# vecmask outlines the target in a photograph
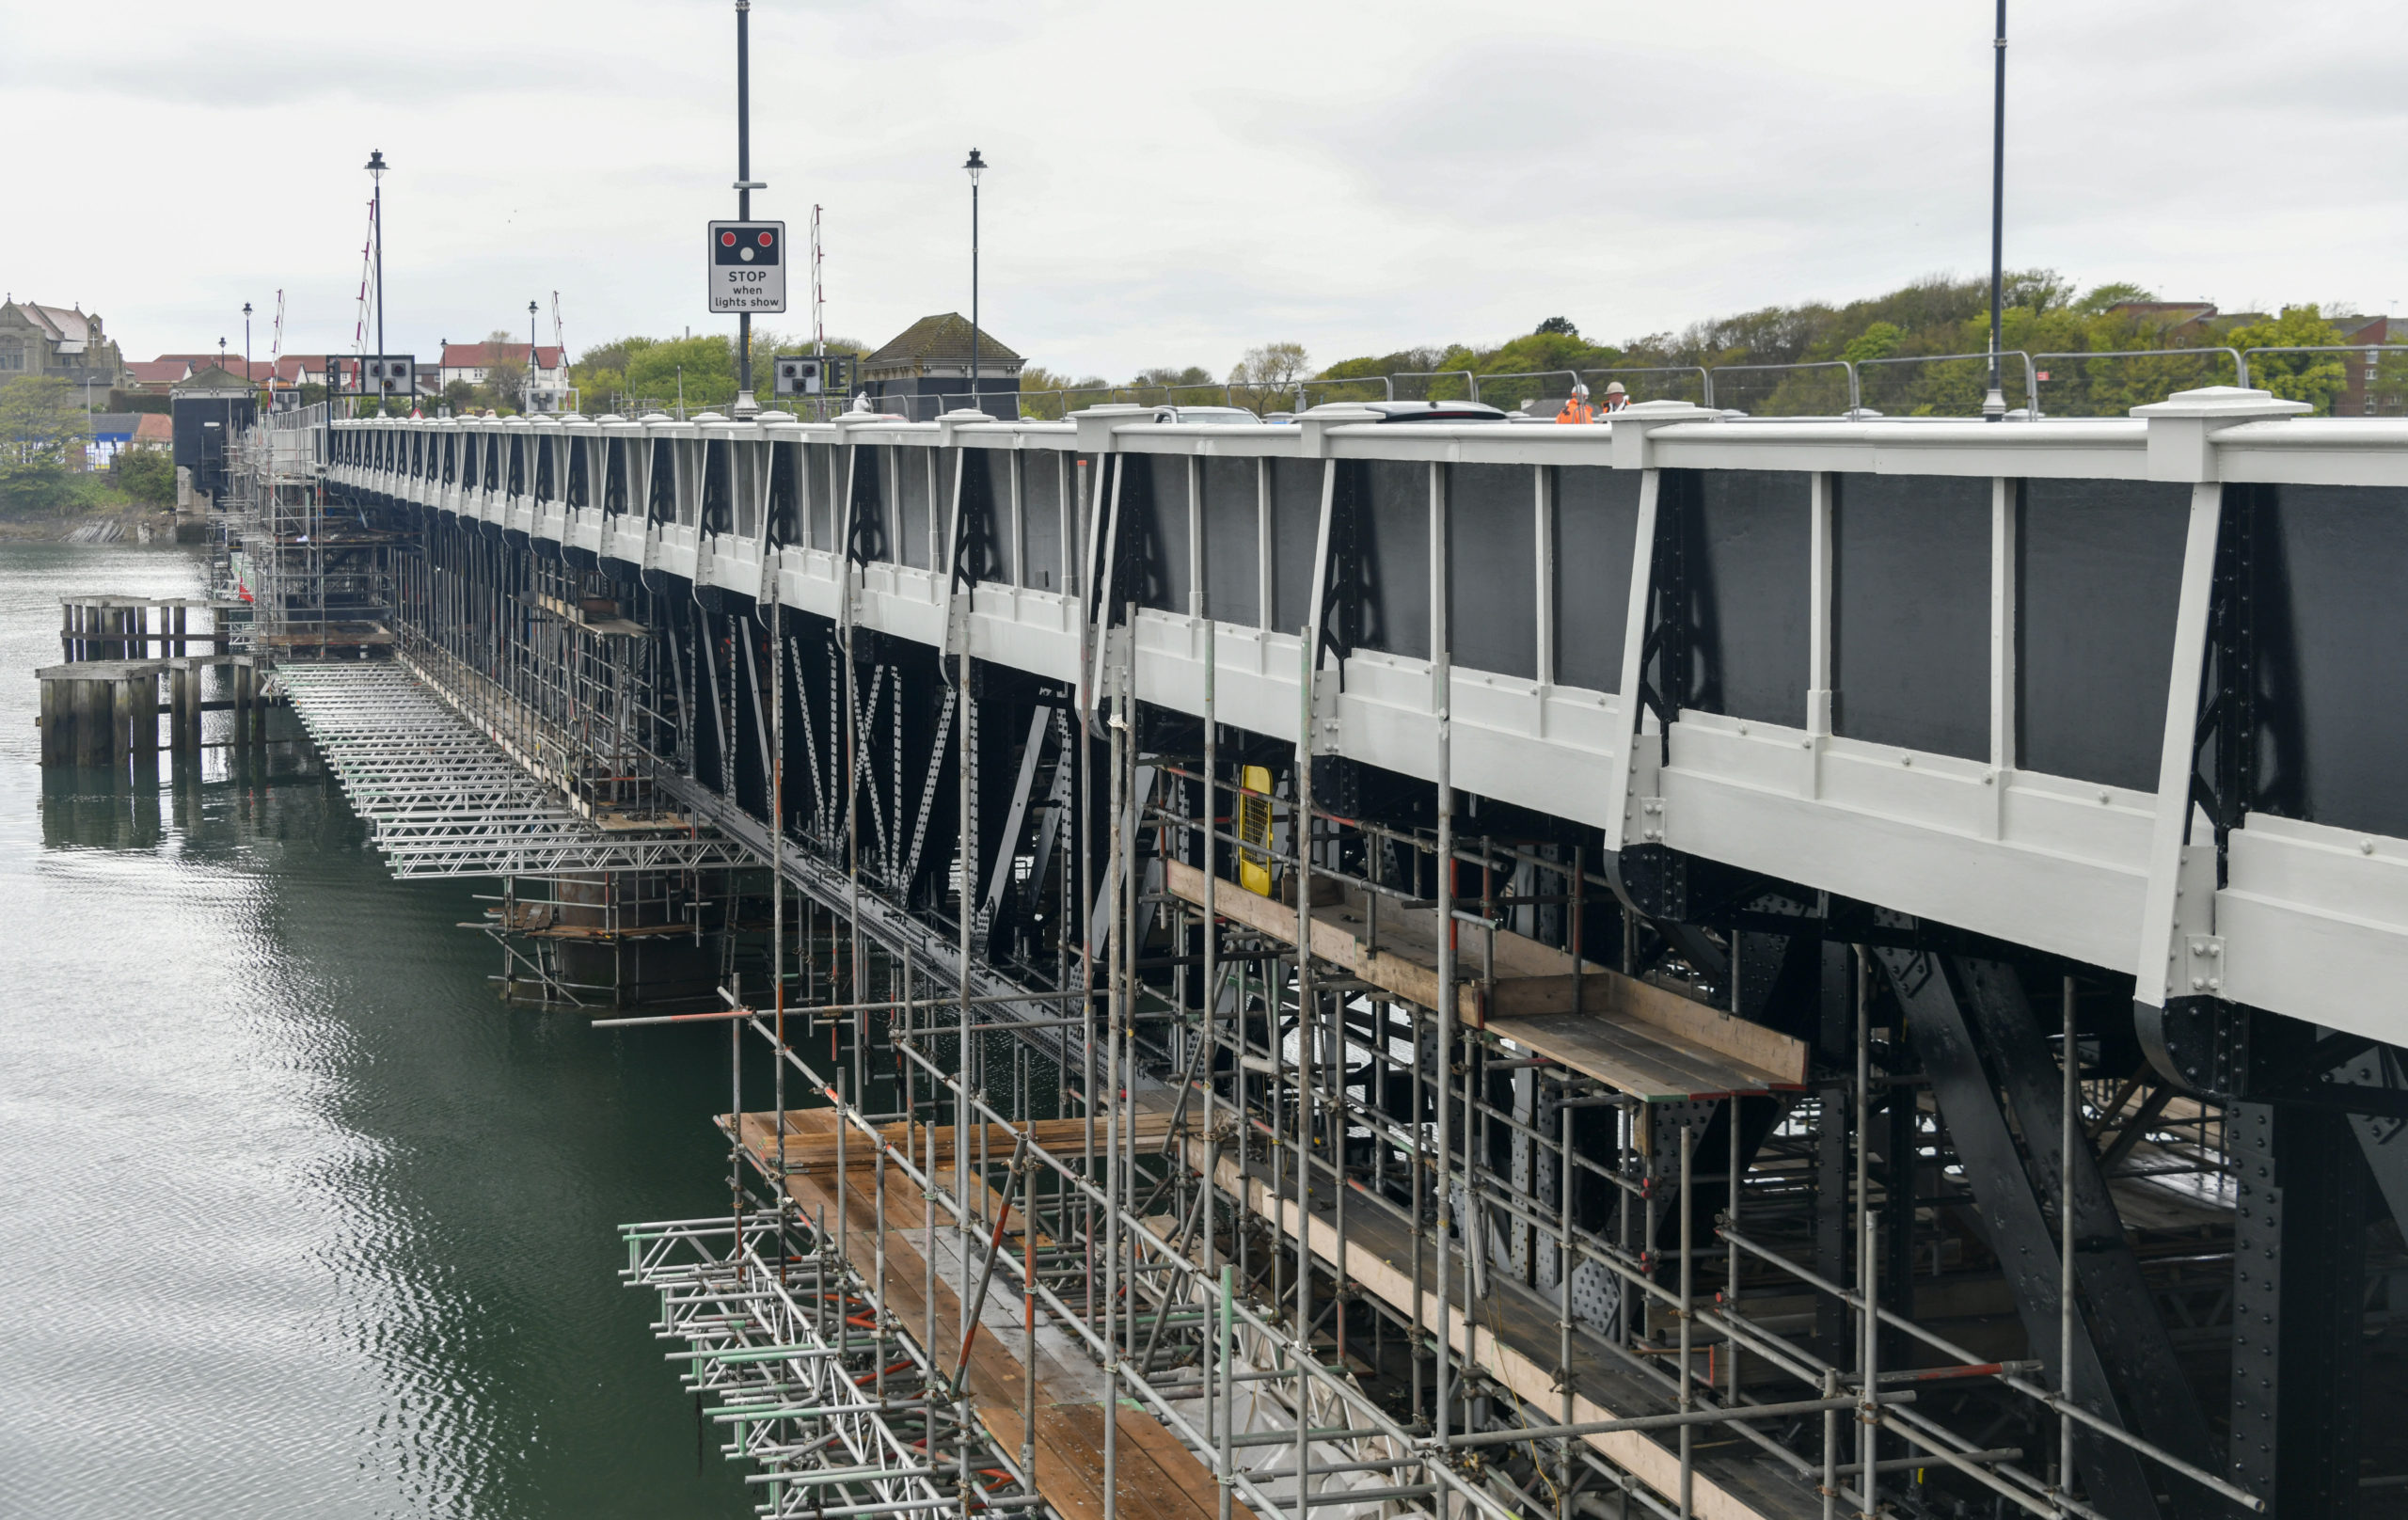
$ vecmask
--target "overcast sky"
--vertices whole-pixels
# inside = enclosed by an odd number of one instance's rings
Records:
[[[1559,313],[1608,341],[1765,303],[1856,298],[1930,272],[1981,273],[1988,258],[1991,8],[1975,0],[1709,4],[1010,4],[757,0],[752,22],[754,214],[787,219],[800,244],[815,202],[825,210],[827,331],[879,343],[925,313],[970,309],[968,147],[985,152],[982,304],[987,329],[1041,365],[1120,378],[1152,363],[1227,368],[1251,343],[1297,340],[1321,362],[1426,341],[1496,341]],[[388,347],[432,357],[436,342],[526,329],[528,302],[559,296],[572,350],[622,334],[734,329],[704,309],[703,223],[734,214],[733,7],[724,0],[420,0],[404,7],[194,6],[188,0],[0,1],[0,281],[13,296],[100,311],[130,358],[241,342],[241,305],[258,308],[251,348],[264,357],[277,290],[285,292],[288,352],[352,351],[372,147],[386,153]],[[2394,4],[2015,0],[2009,86],[2005,260],[2244,309],[2306,299],[2387,311],[2405,289],[2408,10]],[[786,327],[808,330],[800,281]]]

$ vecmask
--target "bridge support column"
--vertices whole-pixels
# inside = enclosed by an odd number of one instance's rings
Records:
[[[2232,1340],[2230,1477],[2266,1500],[2273,1520],[2342,1520],[2358,1512],[2359,1392],[2363,1375],[2361,1332],[2368,1196],[2367,1173],[2348,1116],[2335,1111],[2241,1102],[2227,1110],[2227,1140],[2237,1175]]]

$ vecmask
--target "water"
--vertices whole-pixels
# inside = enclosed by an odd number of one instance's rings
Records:
[[[34,667],[55,662],[61,594],[198,594],[205,567],[192,550],[0,544],[0,1517],[740,1515],[746,1501],[737,1470],[714,1451],[700,1461],[693,1411],[646,1328],[654,1305],[616,1284],[619,1222],[714,1212],[725,1205],[725,1154],[706,1118],[726,1106],[724,1041],[689,1030],[590,1031],[579,1018],[500,1006],[488,984],[499,952],[467,928],[491,883],[394,882],[328,780],[289,772],[236,784],[214,751],[210,780],[132,788],[97,773],[39,769]]]

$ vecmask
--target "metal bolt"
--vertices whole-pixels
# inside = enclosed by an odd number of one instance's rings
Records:
[[[2200,990],[2205,989],[2207,979],[2203,976],[2194,975],[2190,983],[2194,990]]]
[[[2370,839],[2361,839],[2359,847],[2362,854],[2370,855],[2374,852],[2375,847],[2374,840]]]

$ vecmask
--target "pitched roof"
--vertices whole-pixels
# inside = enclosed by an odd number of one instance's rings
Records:
[[[133,380],[137,385],[173,384],[185,378],[192,372],[188,362],[180,358],[162,358],[157,360],[130,362],[124,367]]]
[[[124,413],[93,413],[89,419],[90,433],[95,437],[111,436],[131,437],[137,429],[140,416],[152,414]]]
[[[186,364],[195,375],[221,364],[220,355],[214,352],[162,354],[156,362],[179,361]],[[228,354],[223,359],[224,367],[240,378],[243,361],[239,354]],[[253,359],[252,371],[255,375],[264,374],[264,360]]]
[[[173,442],[173,425],[171,416],[159,413],[140,414],[132,440],[135,446],[161,445],[171,447]]]
[[[2218,314],[2215,303],[2205,301],[2135,301],[2117,302],[2107,309],[2108,312],[2143,320],[2178,325],[2213,319]]]
[[[865,367],[919,362],[968,363],[972,356],[972,324],[958,312],[927,316],[860,362]],[[1002,363],[1025,363],[1023,357],[981,330],[978,334],[979,358]]]
[[[528,363],[531,345],[512,343],[496,344],[482,341],[470,343],[444,343],[440,364],[443,368],[487,368],[496,363],[513,363],[524,366]],[[562,350],[559,345],[532,346],[536,368],[547,370],[558,369],[561,365]]]
[[[238,373],[213,364],[208,369],[200,371],[172,388],[180,394],[244,393],[253,388],[253,383],[246,380]]]
[[[12,303],[27,320],[44,330],[70,352],[80,352],[92,338],[91,320],[78,310],[46,306],[36,303]]]

